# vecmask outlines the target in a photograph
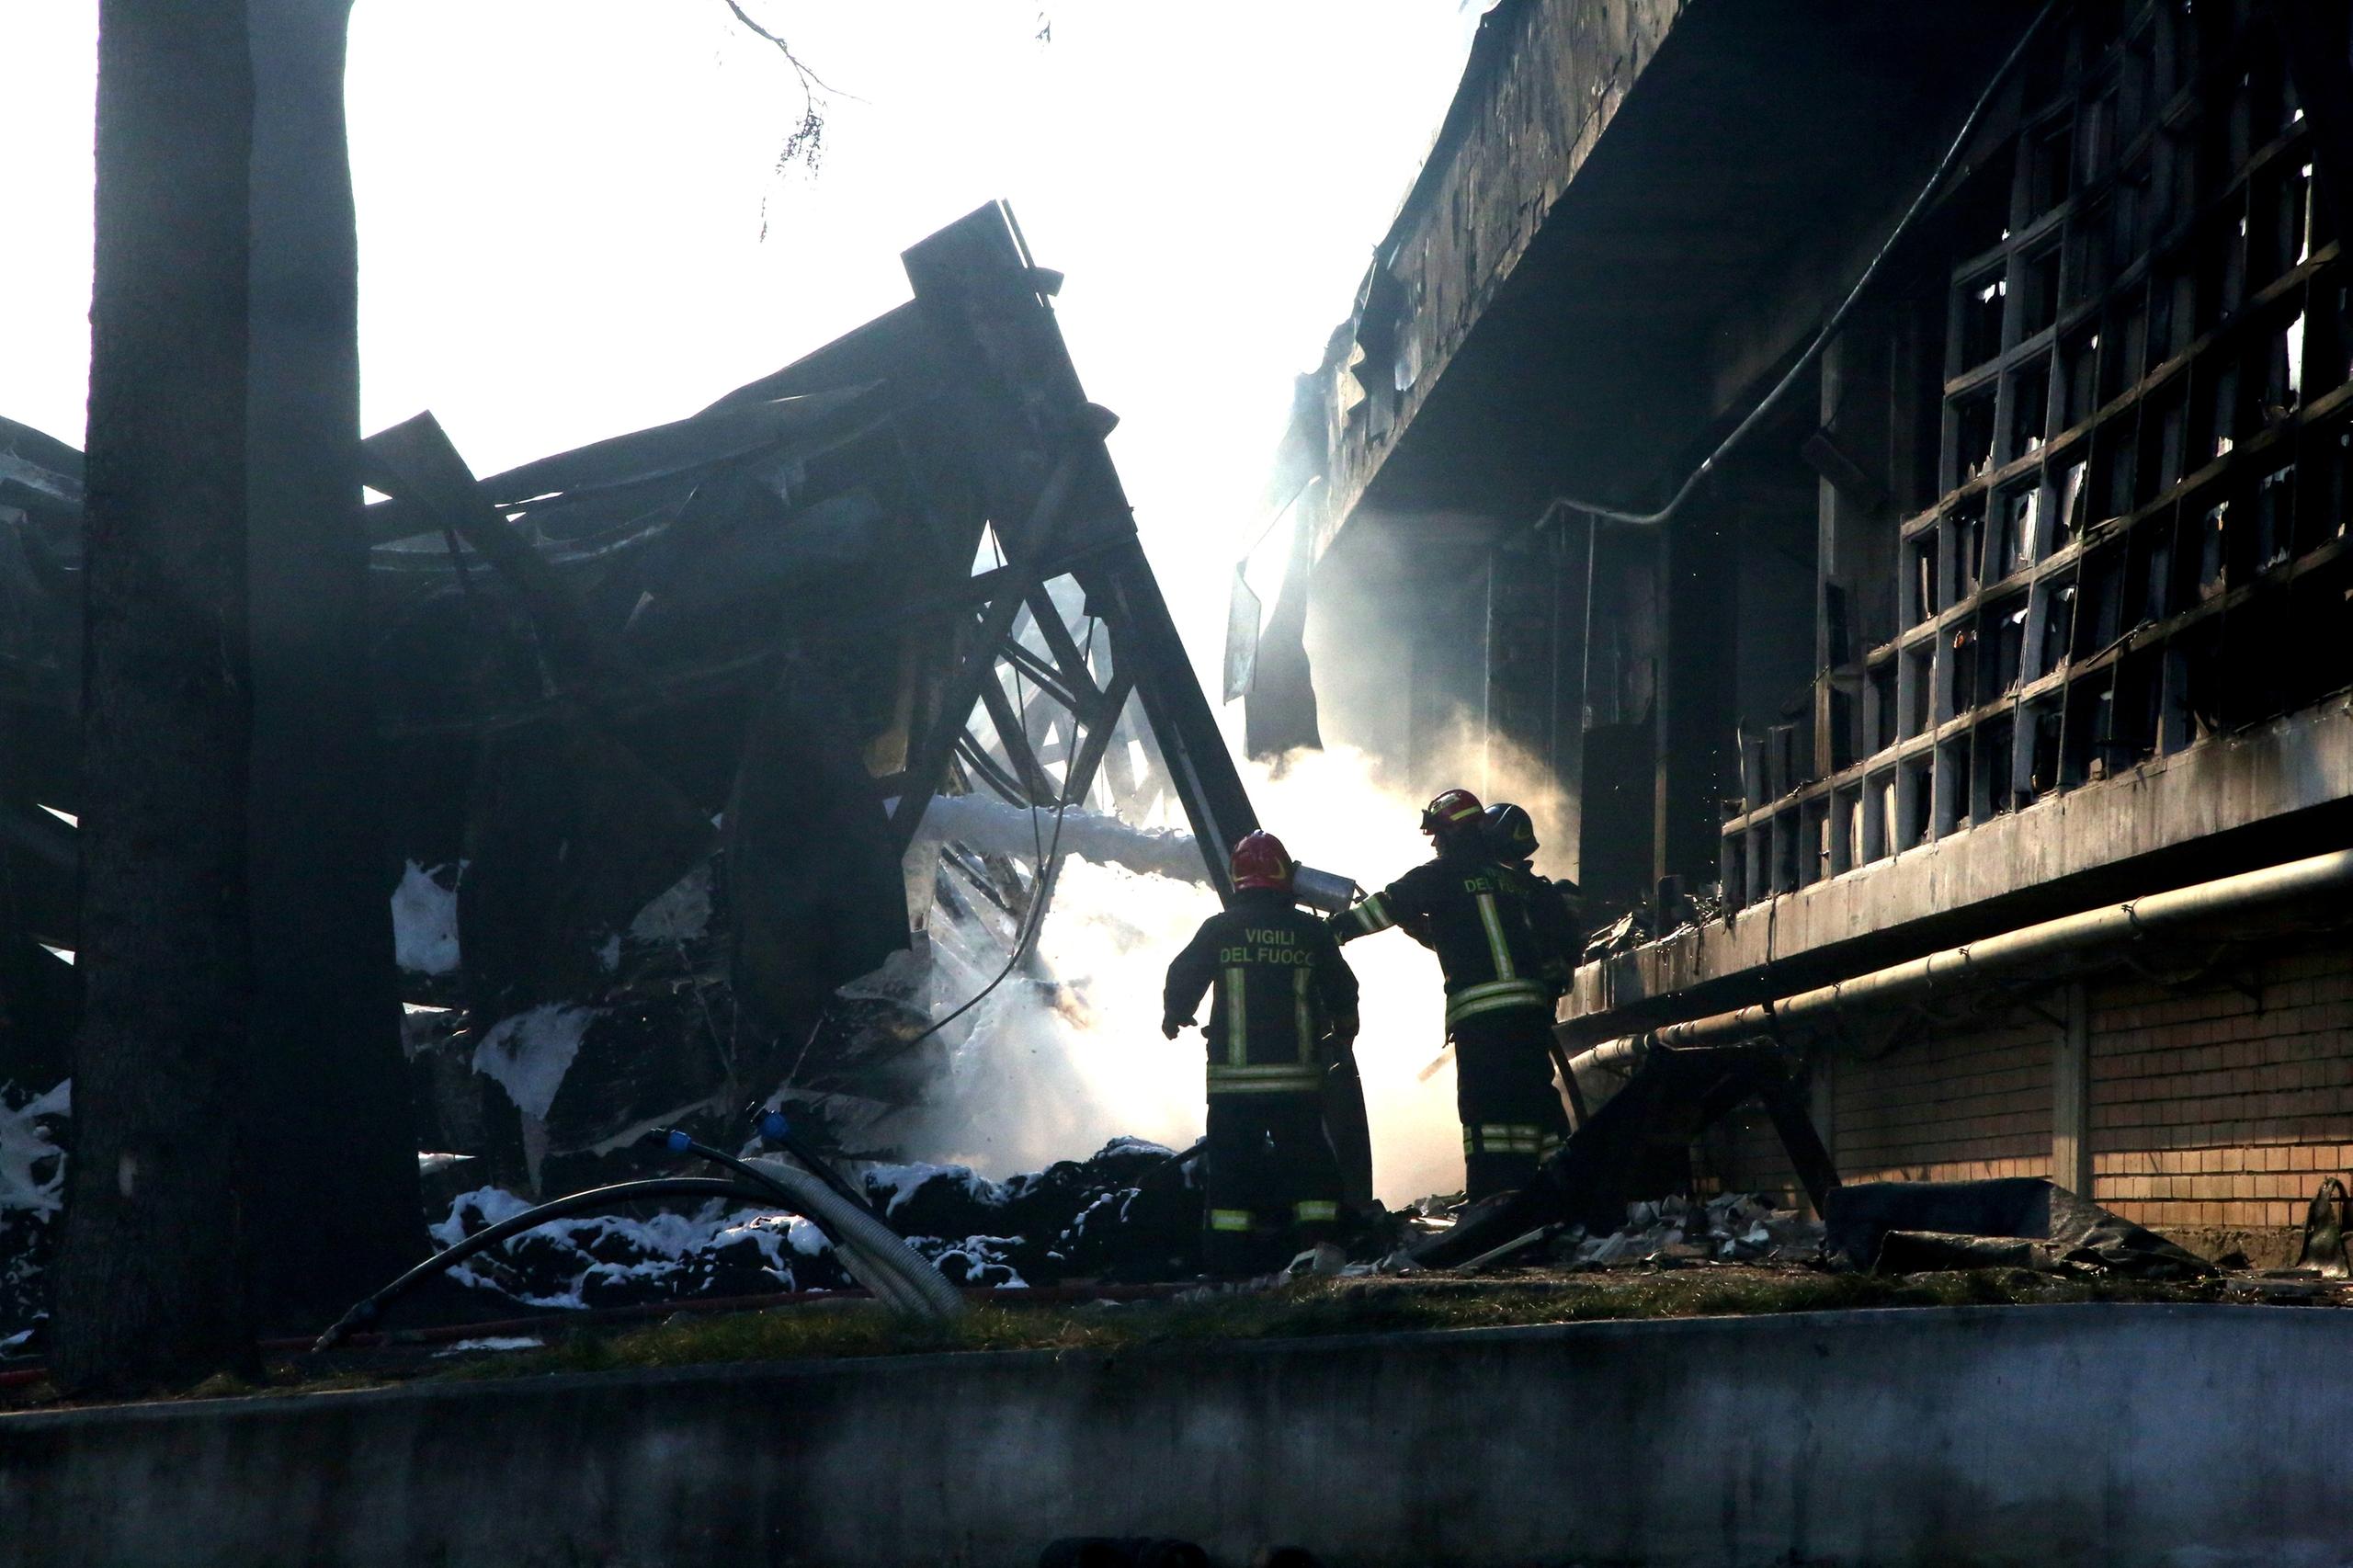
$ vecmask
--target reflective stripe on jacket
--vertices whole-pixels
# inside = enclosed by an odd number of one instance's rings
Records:
[[[1325,924],[1273,890],[1248,890],[1236,895],[1233,906],[1210,918],[1169,969],[1163,1000],[1166,1018],[1191,1017],[1205,993],[1215,993],[1204,1029],[1209,1053],[1209,1087],[1211,1094],[1313,1092],[1321,1087],[1325,1066],[1320,1044],[1337,1018],[1355,1017],[1358,985]]]
[[[1497,865],[1480,852],[1443,854],[1332,919],[1333,935],[1342,942],[1384,930],[1403,921],[1425,922],[1444,976],[1449,1025],[1470,1017],[1508,1007],[1551,1008],[1564,976],[1556,949],[1538,935],[1532,903],[1537,896],[1557,896],[1529,873]]]

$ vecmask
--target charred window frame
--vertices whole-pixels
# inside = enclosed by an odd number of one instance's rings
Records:
[[[1845,676],[1865,695],[1862,754],[1795,795],[1727,822],[1727,862],[1746,864],[1726,892],[1735,905],[1814,880],[1772,846],[1824,844],[1819,875],[1839,876],[2353,686],[2353,271],[2313,164],[2321,155],[2269,27],[2246,5],[2121,0],[2083,6],[2029,65],[2015,132],[1938,206],[1946,258],[1900,283],[1881,320],[1943,324],[1942,356],[1896,352],[1920,380],[1892,388],[1893,426],[1925,434],[1894,554],[1896,624],[1884,645],[1853,650]]]

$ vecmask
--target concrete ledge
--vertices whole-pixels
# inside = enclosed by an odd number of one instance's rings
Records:
[[[1578,969],[1565,1011],[1569,1037],[1579,1046],[1656,1024],[1805,989],[2029,922],[2188,881],[2317,852],[2334,842],[2315,834],[2287,854],[2275,840],[2249,846],[2241,862],[2168,876],[2166,856],[2217,846],[2228,834],[2300,819],[2353,797],[2353,707],[2336,700],[2188,748],[1824,881]]]
[[[1628,1323],[1238,1345],[1125,1355],[981,1355],[591,1376],[0,1417],[0,1560],[10,1563],[625,1564],[1029,1564],[1051,1537],[1091,1532],[1187,1537],[1232,1563],[1269,1541],[1299,1542],[1335,1564],[2056,1564],[2338,1565],[2353,1560],[2342,1469],[2353,1431],[2353,1315],[2321,1310],[2091,1304]]]

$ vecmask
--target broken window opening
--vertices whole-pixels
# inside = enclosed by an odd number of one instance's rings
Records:
[[[1969,710],[1976,702],[1980,639],[1976,627],[1963,625],[1954,629],[1950,641],[1950,653],[1946,662],[1947,686],[1944,701],[1939,705],[1938,718],[1940,722]]]
[[[1958,376],[1994,359],[2002,351],[2008,284],[2006,272],[1998,269],[1964,281],[1959,288],[1955,337],[1958,356],[1950,372]]]
[[[1797,880],[1800,887],[1809,886],[1824,880],[1830,875],[1834,856],[1829,823],[1830,801],[1824,799],[1807,802],[1802,806],[1799,820]]]
[[[1861,858],[1864,863],[1878,861],[1893,853],[1897,839],[1897,778],[1893,770],[1873,775],[1866,785],[1864,798]]]
[[[2044,596],[2040,634],[2034,672],[2037,677],[2055,672],[2065,663],[2071,644],[2076,600],[2075,584],[2071,577],[2051,581],[2037,591]]]
[[[1981,674],[1983,677],[1974,700],[1981,705],[2018,690],[2025,675],[2025,644],[2029,606],[2027,596],[2021,594],[1989,606],[1983,616],[1984,651]]]
[[[1945,521],[1948,590],[1942,602],[1956,606],[1978,590],[1983,564],[1984,497],[1981,494],[1959,502]]]
[[[2011,812],[2018,805],[2015,774],[2016,721],[2006,713],[1980,725],[1972,739],[1972,756],[1973,774],[1971,813],[1973,820],[1984,822]]]
[[[1918,846],[1929,834],[1933,809],[1933,768],[1926,757],[1904,765],[1900,770],[1900,784],[1897,799],[1897,838],[1899,853]]]
[[[2292,159],[2286,167],[2268,172],[2258,181],[2253,196],[2247,265],[2247,282],[2259,289],[2309,260],[2313,250],[2312,233],[2313,168],[2310,163]]]
[[[2087,329],[2073,334],[2061,349],[2062,405],[2059,424],[2062,431],[2072,430],[2095,414],[2099,404],[2097,373],[2100,335],[2097,330]]]
[[[2090,517],[2094,523],[2122,517],[2136,508],[2135,486],[2140,448],[2140,432],[2134,421],[2129,417],[2110,423],[2095,433],[2094,464],[2097,479],[2093,494],[2098,510]]]
[[[2121,395],[2139,381],[2150,338],[2151,324],[2148,308],[2148,290],[2135,288],[2120,304],[2111,307],[2111,320],[2117,324],[2109,334],[2110,350],[2100,358],[2098,403],[2103,404]]]
[[[2060,301],[2062,263],[2062,249],[2055,242],[2022,257],[2018,341],[2021,343],[2050,328],[2056,321]]]
[[[2291,463],[2264,475],[2256,482],[2254,502],[2254,569],[2260,574],[2289,561],[2295,537],[2296,468]]]
[[[2115,217],[2111,201],[2103,201],[2089,208],[2071,221],[2063,303],[2070,309],[2098,300],[2114,281]]]
[[[2252,333],[2241,383],[2245,394],[2240,426],[2248,433],[2279,425],[2288,419],[2300,406],[2305,316],[2300,310],[2291,316],[2273,321]]]
[[[1995,501],[1997,526],[1985,574],[1990,582],[2000,582],[2033,563],[2039,541],[2040,483],[2029,482],[2003,492]]]
[[[1897,738],[1897,664],[1892,657],[1867,669],[1869,707],[1866,718],[1868,753],[1875,754],[1893,744]]]
[[[2200,530],[2198,588],[2201,597],[2211,598],[2225,591],[2228,585],[2230,546],[2230,502],[2225,498],[2203,511]]]
[[[2174,518],[2170,507],[2164,514],[2146,518],[2132,528],[2126,541],[2126,577],[2134,589],[2131,608],[2133,625],[2150,624],[2166,618],[2173,603]]]
[[[2176,484],[2184,475],[2187,422],[2180,378],[2177,377],[2169,386],[2151,395],[2143,407],[2143,438],[2139,444],[2139,466],[2131,489],[2123,495],[2116,515],[2131,513],[2143,502],[2154,500]]]
[[[2244,296],[2247,222],[2245,212],[2223,212],[2208,222],[2199,233],[2196,244],[2196,332],[2212,331],[2238,308]]]
[[[1859,790],[1840,790],[1833,792],[1829,823],[1826,829],[1826,845],[1829,855],[1827,873],[1833,879],[1865,862],[1862,793]]]
[[[1921,624],[1934,618],[1941,608],[1936,562],[1937,533],[1931,528],[1915,535],[1905,544],[1906,570],[1907,626]]]
[[[1904,652],[1901,677],[1902,722],[1898,740],[1908,740],[1927,732],[1932,709],[1935,650],[1933,642],[1924,642]]]
[[[1966,734],[1937,748],[1934,776],[1934,802],[1937,836],[1943,837],[1966,830],[1972,824],[1970,794],[1971,786],[1970,739]]]
[[[2112,692],[2112,672],[2104,670],[2072,686],[2068,693],[2064,744],[2063,750],[2061,788],[2071,788],[2106,778],[2109,770],[2103,749],[2109,733],[2109,715]]]
[[[2063,708],[2057,700],[2034,703],[2027,709],[2029,732],[2025,785],[2018,800],[2021,807],[2057,790],[2060,786],[2060,769]]]
[[[2050,549],[2054,553],[2071,545],[2082,536],[2089,522],[2088,514],[2087,462],[2079,459],[2062,471],[2057,483],[2052,517],[2053,535]]]
[[[2034,132],[2029,143],[2025,218],[2029,222],[2052,210],[2072,193],[2074,165],[2074,124],[2072,117],[2064,116]]]
[[[2004,462],[2040,449],[2047,437],[2049,418],[2050,361],[2044,357],[2030,360],[2010,374],[2010,421],[2007,444],[2003,453]]]
[[[2306,432],[2303,443],[2306,490],[2297,509],[2296,549],[2300,555],[2346,535],[2349,480],[2353,480],[2353,431],[2342,427],[2321,433]]]
[[[2081,595],[2076,609],[2075,633],[2070,647],[2071,658],[2086,659],[2102,651],[2115,642],[2120,633],[2124,552],[2119,545],[2111,544],[2088,552],[2078,580]]]

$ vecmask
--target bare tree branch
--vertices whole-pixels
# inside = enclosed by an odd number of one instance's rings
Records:
[[[838,92],[795,53],[786,40],[755,19],[738,0],[722,0],[743,28],[774,46],[793,72],[803,97],[802,117],[783,141],[776,165],[779,174],[799,163],[813,176],[820,167],[824,148],[824,118],[827,105],[824,94]],[[766,238],[767,225],[763,201],[762,239]]]

